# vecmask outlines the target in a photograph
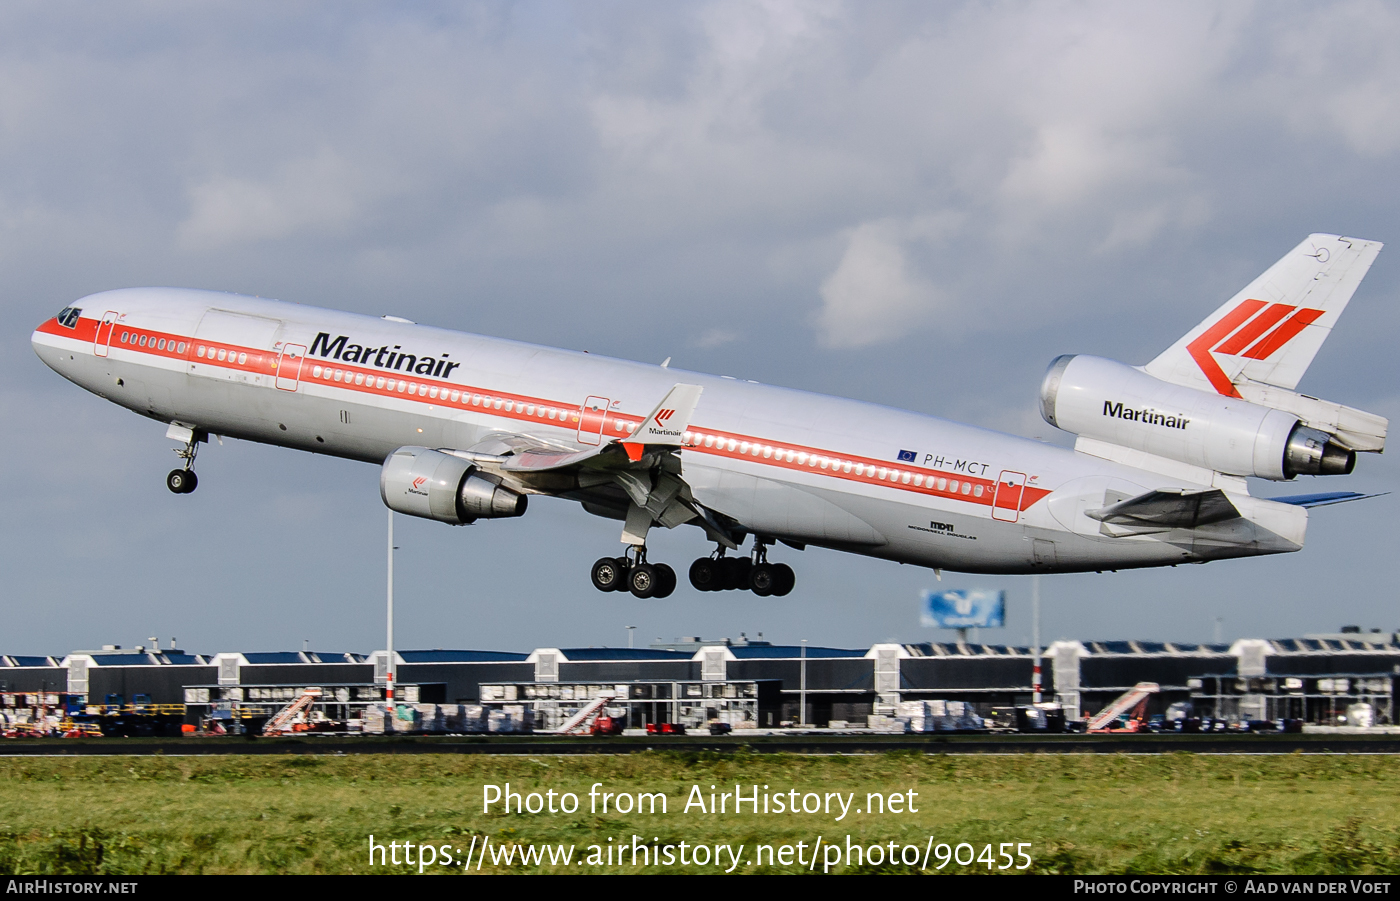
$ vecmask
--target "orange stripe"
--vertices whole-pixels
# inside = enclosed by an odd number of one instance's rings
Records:
[[[766,443],[745,435],[694,427],[686,430],[693,440],[681,446],[692,452],[777,466],[790,471],[805,471],[862,483],[991,507],[995,495],[996,479],[913,467],[900,467],[878,459],[847,455],[799,445]],[[458,409],[475,410],[516,421],[552,424],[575,433],[584,408],[533,397],[417,378],[398,378],[400,374],[302,357],[311,367],[302,366],[301,382]],[[150,338],[188,342],[184,357],[191,365],[276,375],[279,353],[133,328],[119,324],[114,331],[113,347],[127,351],[180,358],[172,349],[160,350],[149,344]],[[644,417],[607,412],[603,425],[604,437],[623,438],[641,424]],[[1019,508],[1025,511],[1052,491],[1026,485]],[[83,340],[82,336],[49,320],[38,331]],[[413,396],[397,391],[399,381],[419,389]],[[96,333],[96,321],[86,320],[93,323],[87,330],[89,344]],[[118,342],[123,331],[133,337],[126,345]],[[149,337],[146,348],[134,342],[142,335]],[[550,408],[560,412],[556,420],[546,418]],[[702,446],[705,437],[715,438],[714,447]],[[428,398],[430,387],[439,389],[438,398]],[[229,354],[223,362],[216,359],[219,349]],[[362,385],[353,384],[357,374],[366,377]],[[383,388],[374,387],[378,377],[387,380]],[[236,360],[239,353],[248,354],[242,364]],[[771,457],[762,457],[764,447],[772,450]],[[343,374],[340,382],[333,380],[337,369]],[[199,347],[206,348],[206,357],[198,357]],[[449,399],[452,392],[460,393],[457,401]],[[915,476],[922,477],[923,485],[914,484]],[[939,478],[945,480],[942,490],[936,486]],[[795,456],[790,464],[785,458],[789,452]],[[729,441],[736,443],[733,452],[728,449]],[[312,375],[319,368],[321,377]]]
[[[1306,308],[1299,311],[1270,334],[1244,354],[1245,358],[1264,360],[1290,341],[1307,326],[1321,316],[1324,311]]]

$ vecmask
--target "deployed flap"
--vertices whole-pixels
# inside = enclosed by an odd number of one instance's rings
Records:
[[[613,445],[604,445],[580,451],[564,450],[543,446],[521,450],[503,459],[500,466],[503,471],[524,472],[542,472],[561,469],[582,464],[589,460],[600,456]]]
[[[1145,371],[1161,380],[1239,398],[1236,383],[1243,379],[1288,389],[1295,388],[1382,247],[1378,242],[1321,234],[1310,236],[1180,340],[1146,366]]]
[[[1241,517],[1240,513],[1221,489],[1198,490],[1180,489],[1159,489],[1098,509],[1085,511],[1085,515],[1102,522],[1117,525],[1134,525],[1188,529]]]

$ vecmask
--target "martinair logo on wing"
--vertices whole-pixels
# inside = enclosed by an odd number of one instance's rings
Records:
[[[653,422],[647,426],[646,430],[648,435],[657,436],[663,436],[676,437],[680,435],[680,431],[667,429],[663,428],[667,422],[675,415],[675,409],[663,409],[658,411],[653,418]]]
[[[1218,393],[1226,396],[1241,397],[1234,385],[1211,354],[1219,354],[1243,357],[1250,360],[1266,360],[1286,345],[1323,314],[1323,310],[1248,299],[1229,312],[1189,344],[1187,350]]]

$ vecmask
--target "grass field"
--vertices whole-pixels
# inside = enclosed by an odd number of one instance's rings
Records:
[[[585,863],[590,844],[602,855],[620,843],[744,845],[734,872],[797,872],[809,869],[776,854],[783,845],[854,844],[926,848],[930,835],[963,858],[1004,842],[1029,842],[1030,868],[991,872],[1103,874],[1236,873],[1356,874],[1400,872],[1400,759],[1386,756],[1058,756],[927,756],[903,751],[858,757],[651,752],[622,756],[557,757],[413,756],[308,756],[37,758],[0,758],[0,873],[25,874],[418,872],[418,866],[370,866],[368,837],[459,849],[458,858],[488,840],[496,854],[546,843],[576,848],[571,864],[495,862],[489,853],[471,872],[657,872],[659,868]],[[483,813],[483,785],[508,783],[513,791],[575,793],[580,807],[574,813]],[[665,792],[667,813],[626,813],[590,811],[588,792],[595,782],[612,793]],[[736,782],[770,797],[770,812],[734,814],[731,796],[723,813],[699,812],[692,785],[709,808],[710,785],[732,792]],[[840,822],[833,813],[776,813],[772,796],[845,794],[850,811]],[[918,866],[862,856],[830,866],[831,872],[908,872]],[[859,813],[874,792],[902,795],[901,812]],[[667,865],[667,872],[719,872],[731,867],[731,856],[720,865]],[[941,872],[988,872],[986,862],[961,867],[954,859]],[[459,873],[464,867],[432,865],[424,872]],[[772,848],[761,864],[755,860],[760,845]],[[906,812],[912,790],[917,813]]]

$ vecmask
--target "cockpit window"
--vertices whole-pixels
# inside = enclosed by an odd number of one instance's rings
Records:
[[[71,307],[66,307],[57,315],[57,321],[60,325],[70,329],[74,329],[78,323],[81,312],[81,308]]]

